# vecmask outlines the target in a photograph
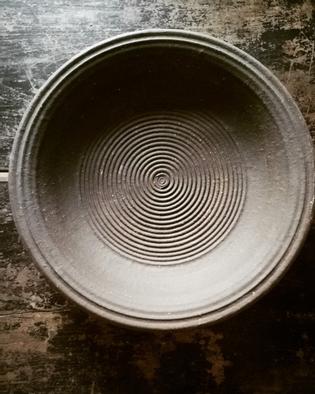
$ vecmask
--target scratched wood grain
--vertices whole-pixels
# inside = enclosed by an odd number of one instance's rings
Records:
[[[34,266],[23,249],[17,235],[10,211],[6,184],[0,184],[0,235],[1,255],[0,276],[1,280],[0,347],[0,393],[144,393],[162,394],[175,393],[206,394],[228,393],[237,394],[268,393],[313,394],[315,385],[315,322],[314,251],[315,225],[312,230],[296,262],[274,290],[253,306],[223,323],[214,326],[167,333],[133,331],[101,322],[69,303],[57,292],[50,287]]]
[[[1,0],[0,5],[0,134],[0,168],[8,167],[8,158],[15,132],[22,116],[33,95],[43,83],[62,63],[87,46],[111,36],[131,30],[149,28],[183,28],[208,33],[228,41],[246,50],[275,71],[297,100],[313,131],[315,122],[314,51],[314,3],[310,0],[302,1],[266,0],[184,0],[96,0],[84,2],[83,0],[30,0],[26,1],[10,0]]]
[[[0,393],[140,393],[166,394],[170,393],[209,394],[310,394],[315,392],[315,227],[311,232],[295,264],[274,290],[249,309],[218,325],[181,332],[159,333],[133,331],[98,321],[68,302],[50,286],[37,270],[20,243],[11,215],[6,184],[0,182]],[[274,71],[293,95],[305,117],[311,131],[315,136],[315,77],[314,54],[315,5],[313,1],[255,0],[127,0],[50,0],[0,0],[0,168],[6,169],[13,138],[19,122],[29,102],[42,83],[65,61],[80,50],[98,41],[116,34],[137,29],[157,27],[182,28],[209,33],[232,43],[249,52]]]

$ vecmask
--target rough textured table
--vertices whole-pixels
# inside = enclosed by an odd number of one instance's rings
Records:
[[[281,282],[266,296],[249,309],[218,325],[177,332],[140,332],[110,325],[89,316],[65,300],[58,292],[51,288],[39,273],[21,245],[12,220],[6,182],[1,182],[0,188],[0,393],[164,393],[214,394],[218,393],[247,394],[257,393],[314,394],[315,388],[315,226],[311,231],[297,260]],[[276,73],[297,101],[312,133],[315,134],[315,63],[314,54],[315,4],[310,0],[220,0],[109,0],[105,1],[61,0],[1,0],[0,5],[0,169],[6,172],[13,138],[23,112],[38,88],[54,70],[75,53],[93,43],[122,32],[147,28],[182,28],[208,33],[228,41],[249,52]]]

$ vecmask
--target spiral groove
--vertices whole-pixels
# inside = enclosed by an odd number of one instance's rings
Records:
[[[150,264],[177,264],[195,259],[212,249],[225,237],[236,221],[241,211],[246,192],[246,177],[238,149],[232,138],[223,125],[207,113],[182,111],[170,112],[162,111],[143,114],[117,126],[94,142],[89,148],[81,166],[80,181],[81,200],[88,213],[89,222],[100,238],[118,252],[134,260]]]

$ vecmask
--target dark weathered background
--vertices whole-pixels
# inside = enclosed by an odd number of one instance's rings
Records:
[[[137,332],[99,322],[66,302],[63,297],[50,287],[38,272],[20,244],[11,215],[6,184],[1,182],[0,187],[0,388],[0,393],[145,393],[162,394],[175,393],[206,394],[228,393],[235,394],[306,394],[315,392],[315,226],[311,232],[294,266],[276,288],[254,306],[235,317],[219,325],[181,332],[167,333]],[[315,63],[314,54],[315,4],[310,0],[150,0],[0,0],[0,169],[7,169],[12,140],[22,115],[35,92],[51,73],[73,54],[91,44],[119,33],[137,29],[157,27],[183,28],[208,33],[228,41],[249,52],[274,71],[287,87],[296,100],[306,119],[311,131],[315,135]]]

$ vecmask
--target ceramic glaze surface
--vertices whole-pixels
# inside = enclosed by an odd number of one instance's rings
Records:
[[[283,86],[269,71],[252,57],[230,45],[210,37],[183,31],[162,30],[132,33],[100,43],[75,57],[49,79],[35,98],[23,120],[15,142],[11,163],[10,194],[15,219],[20,232],[35,261],[53,283],[73,300],[93,313],[119,323],[144,328],[173,329],[218,321],[247,305],[268,289],[285,271],[303,241],[311,220],[314,184],[312,148],[309,135],[300,112]]]

